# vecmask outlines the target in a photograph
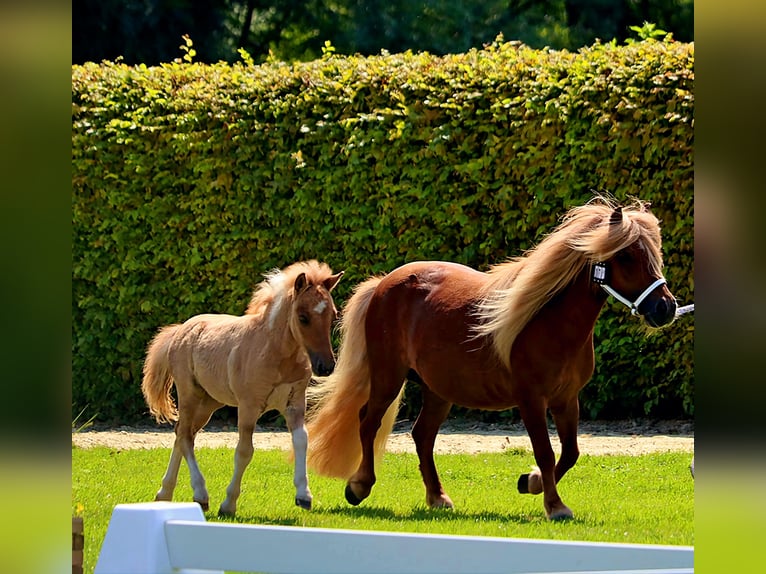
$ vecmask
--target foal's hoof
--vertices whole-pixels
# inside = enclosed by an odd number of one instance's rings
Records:
[[[209,509],[209,501],[205,500],[206,501],[202,501],[194,499],[193,502],[195,502],[199,504],[204,512],[207,512]]]
[[[354,506],[359,505],[363,499],[358,497],[353,491],[350,485],[351,484],[347,484],[345,491],[345,497],[348,503]]]
[[[312,500],[310,499],[296,497],[295,500],[295,505],[303,509],[307,510],[311,510],[312,506]]]

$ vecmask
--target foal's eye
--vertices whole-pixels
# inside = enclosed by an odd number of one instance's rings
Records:
[[[308,325],[309,323],[309,318],[307,315],[301,314],[300,314],[298,318],[299,322],[303,325]]]

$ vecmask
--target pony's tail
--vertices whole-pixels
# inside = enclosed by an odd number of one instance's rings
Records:
[[[370,379],[365,332],[365,319],[368,307],[374,291],[383,277],[373,277],[358,285],[344,308],[341,323],[341,342],[336,366],[332,374],[315,385],[309,387],[307,394],[309,404],[314,403],[309,410],[307,417],[309,444],[307,460],[309,467],[321,475],[347,479],[356,471],[362,456],[359,432],[360,423],[359,414],[361,408],[368,401],[370,389]],[[394,425],[401,393],[385,413],[375,440],[375,460],[379,461],[385,451],[386,441]]]
[[[149,344],[143,368],[142,392],[152,414],[158,423],[167,422],[171,423],[178,420],[178,413],[176,405],[170,392],[173,382],[169,367],[168,348],[179,325],[169,325],[161,329]]]

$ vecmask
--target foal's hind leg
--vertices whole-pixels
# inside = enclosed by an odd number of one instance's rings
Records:
[[[537,494],[541,483],[546,514],[552,520],[571,518],[574,514],[563,502],[557,492],[555,470],[555,456],[549,439],[546,416],[546,405],[540,400],[523,403],[519,405],[520,413],[532,443],[535,459],[540,471],[520,476],[518,484],[518,492]]]
[[[453,502],[445,492],[440,481],[433,457],[433,452],[435,441],[439,428],[447,417],[451,404],[435,394],[426,386],[422,384],[423,400],[423,405],[412,430],[412,436],[415,442],[420,464],[420,470],[426,489],[426,500],[428,505],[433,508],[453,508]]]
[[[173,492],[177,482],[177,477],[182,458],[186,460],[190,475],[190,480],[193,492],[193,500],[201,505],[203,510],[209,510],[209,497],[204,478],[199,468],[194,452],[194,440],[197,433],[209,420],[213,412],[223,406],[197,387],[191,397],[186,397],[183,392],[179,390],[179,419],[175,427],[175,440],[167,470],[162,480],[162,486],[155,496],[155,500],[172,500]]]

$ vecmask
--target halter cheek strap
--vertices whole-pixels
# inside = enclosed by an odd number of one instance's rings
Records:
[[[593,265],[593,281],[601,286],[604,290],[629,308],[630,308],[632,316],[638,314],[638,308],[645,298],[655,289],[661,285],[666,284],[666,279],[663,277],[658,278],[651,284],[638,296],[636,300],[632,302],[620,294],[607,284],[607,271],[605,263],[599,262]]]

